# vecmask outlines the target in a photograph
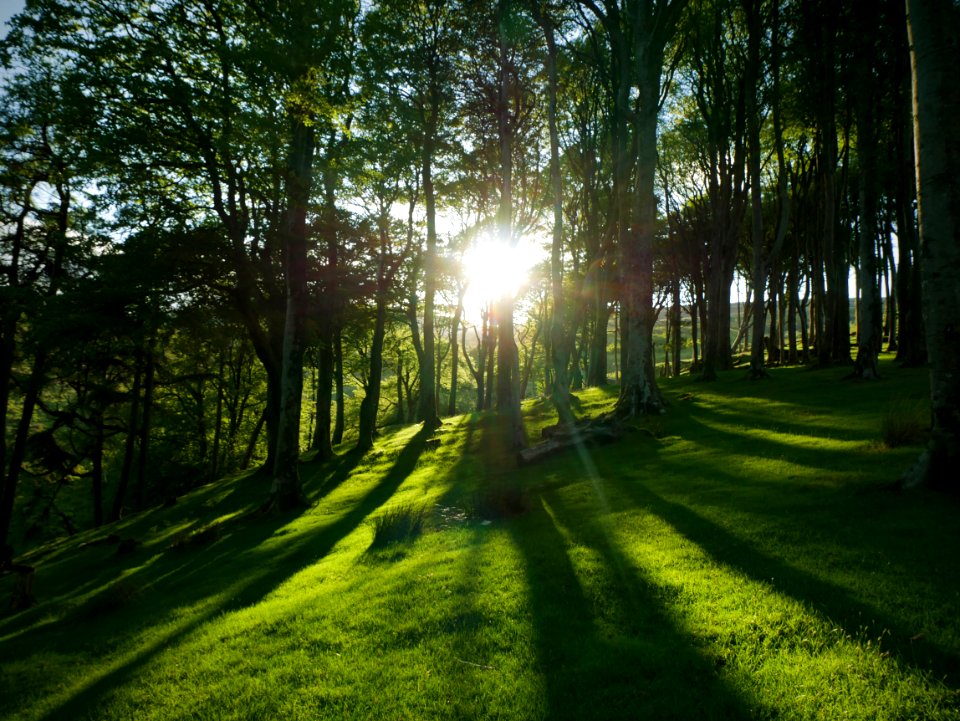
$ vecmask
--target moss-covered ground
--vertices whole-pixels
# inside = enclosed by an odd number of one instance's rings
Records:
[[[752,382],[734,370],[712,385],[685,379],[663,382],[670,410],[612,445],[571,449],[534,465],[521,466],[499,449],[496,418],[476,414],[447,420],[434,442],[415,427],[389,429],[366,456],[345,451],[331,464],[304,461],[302,472],[312,505],[300,514],[256,515],[270,482],[254,474],[229,478],[115,525],[38,547],[24,561],[36,565],[35,607],[0,616],[0,719],[713,719],[960,719],[960,502],[941,495],[896,492],[890,485],[920,452],[918,444],[890,448],[881,440],[881,424],[927,396],[925,372],[897,369],[884,359],[884,380],[872,383],[842,381],[845,370],[772,369],[771,380]],[[616,393],[593,389],[580,394],[583,414],[598,414],[612,407]],[[525,407],[531,437],[554,419],[548,403]],[[5,606],[14,579],[0,578],[0,597]],[[138,543],[122,546],[105,542],[110,533]]]

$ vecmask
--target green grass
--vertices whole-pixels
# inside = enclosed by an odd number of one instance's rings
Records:
[[[0,619],[0,719],[407,719],[434,718],[586,719],[595,718],[960,719],[960,503],[937,495],[895,493],[889,486],[920,452],[917,444],[890,448],[881,437],[881,422],[891,405],[926,395],[926,373],[896,369],[884,359],[885,380],[874,383],[842,382],[845,370],[772,369],[770,381],[749,382],[736,370],[712,385],[684,379],[663,384],[670,411],[614,446],[575,449],[524,469],[499,450],[496,419],[475,414],[446,421],[437,448],[415,427],[391,430],[366,456],[346,452],[329,465],[302,465],[312,507],[297,516],[250,516],[267,492],[268,479],[247,474],[199,489],[170,509],[156,509],[113,526],[35,549],[37,606]],[[608,410],[615,398],[614,390],[581,393],[585,413]],[[93,541],[112,533],[141,541],[129,556]],[[553,420],[548,404],[527,405],[530,436]],[[395,543],[374,544],[376,530],[392,519],[402,527]],[[0,599],[8,597],[13,580],[0,578]],[[412,519],[422,522],[415,534],[402,526]]]

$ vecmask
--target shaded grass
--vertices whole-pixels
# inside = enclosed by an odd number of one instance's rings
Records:
[[[925,373],[894,370],[886,360],[885,380],[872,385],[840,382],[841,371],[771,368],[772,382],[749,383],[738,370],[709,385],[685,379],[664,384],[669,414],[640,423],[657,427],[600,450],[574,449],[522,470],[500,444],[495,416],[478,413],[446,421],[435,448],[416,427],[386,433],[368,455],[344,454],[328,464],[306,463],[301,467],[312,506],[299,516],[252,517],[269,484],[250,474],[197,490],[170,509],[150,511],[111,528],[37,549],[37,607],[0,619],[0,719],[495,718],[815,718],[958,719],[960,676],[960,536],[955,499],[890,492],[889,485],[920,451],[916,444],[890,448],[881,440],[881,417],[896,398],[925,398]],[[417,533],[402,532],[388,563],[369,563],[379,518],[410,518],[409,509],[445,508],[447,523],[424,522]],[[111,545],[79,545],[111,533],[141,541],[131,555],[119,557]],[[615,388],[581,393],[586,413],[603,413],[615,399]],[[548,404],[530,404],[528,433],[554,422]],[[484,497],[519,506],[520,513],[478,513]]]

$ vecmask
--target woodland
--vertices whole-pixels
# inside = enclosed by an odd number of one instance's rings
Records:
[[[0,42],[0,401],[5,419],[0,451],[0,718],[698,718],[960,718],[960,538],[956,526],[960,415],[960,5],[944,0],[27,0]]]

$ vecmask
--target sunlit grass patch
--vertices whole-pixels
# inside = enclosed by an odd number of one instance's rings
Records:
[[[313,505],[298,515],[250,515],[269,489],[264,477],[242,477],[182,498],[175,507],[126,519],[120,532],[141,542],[134,553],[120,558],[112,547],[63,540],[38,557],[37,608],[0,620],[0,717],[14,719],[360,719],[598,719],[603,718],[960,719],[960,571],[957,508],[938,496],[891,494],[888,483],[915,456],[916,446],[882,450],[872,445],[885,406],[924,387],[922,370],[871,385],[839,383],[840,373],[775,368],[772,381],[753,386],[737,370],[708,385],[686,378],[662,384],[670,405],[656,437],[636,432],[605,448],[575,448],[523,469],[498,442],[494,414],[472,414],[448,421],[431,437],[417,426],[389,428],[366,455],[344,451],[329,463],[304,462],[301,473]],[[580,392],[582,413],[601,414],[613,408],[616,389]],[[528,431],[556,421],[551,404],[529,404]],[[94,607],[128,584],[138,592],[76,622],[81,609]],[[483,496],[521,506],[522,513],[479,513]],[[378,523],[399,541],[377,549]],[[198,539],[171,550],[172,539]],[[207,538],[205,528],[219,522],[223,527]]]

